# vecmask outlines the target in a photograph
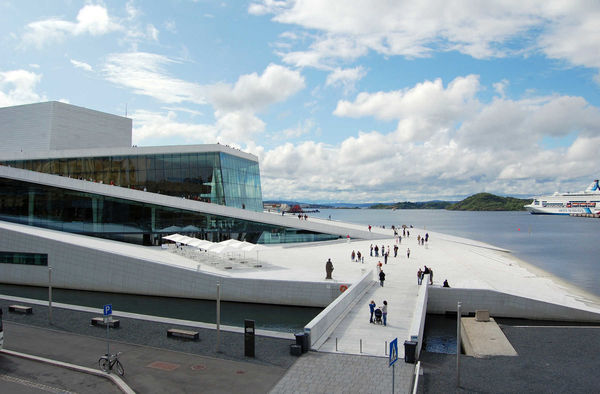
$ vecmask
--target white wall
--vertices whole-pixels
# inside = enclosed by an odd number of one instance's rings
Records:
[[[59,288],[128,293],[146,295],[208,299],[215,299],[217,281],[221,282],[221,299],[227,301],[324,307],[336,298],[340,289],[325,282],[306,282],[237,278],[226,275],[219,275],[159,262],[161,253],[170,253],[165,251],[157,251],[157,261],[123,255],[106,250],[96,249],[48,238],[0,228],[0,251],[6,251],[48,254],[49,264],[52,268],[53,286]],[[35,266],[11,264],[0,264],[0,282],[5,283],[39,286],[48,286],[48,268],[44,266]]]
[[[124,147],[131,147],[132,139],[132,120],[127,118],[54,101],[41,103],[0,108],[0,137],[3,141],[0,145],[0,153],[14,153],[22,150],[26,152],[68,149]]]
[[[489,310],[491,317],[508,317],[538,320],[575,321],[584,322],[600,322],[600,314],[588,311],[517,296],[492,290],[476,289],[446,288],[429,286],[428,313],[437,313],[442,314],[448,311],[457,312],[457,302],[460,301],[462,314],[473,313],[478,309]]]

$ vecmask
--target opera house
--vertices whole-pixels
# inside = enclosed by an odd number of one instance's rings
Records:
[[[227,300],[304,305],[327,305],[337,294],[323,294],[323,286],[317,284],[311,297],[291,295],[287,301],[280,291],[268,291],[277,283],[239,279],[218,267],[231,269],[224,258],[203,250],[194,251],[198,256],[182,256],[184,247],[177,253],[165,253],[164,237],[176,233],[215,243],[232,239],[244,243],[265,245],[332,240],[347,236],[360,237],[364,232],[317,224],[263,211],[259,164],[256,156],[220,144],[202,145],[145,147],[132,146],[132,119],[53,101],[12,107],[0,108],[0,135],[4,142],[0,149],[0,275],[3,283],[46,286],[48,280],[47,265],[53,268],[53,286],[65,288],[196,298],[214,298],[214,282],[237,282],[232,286],[224,286],[223,298]],[[261,268],[257,257],[253,264],[257,270]],[[286,294],[294,293],[287,285]]]

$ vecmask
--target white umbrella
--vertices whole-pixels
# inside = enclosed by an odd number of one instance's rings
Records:
[[[244,248],[254,246],[254,244],[244,241],[240,242],[236,243],[238,244],[233,244],[232,246],[240,250],[244,250],[245,252]]]
[[[222,241],[217,244],[222,245],[226,245],[231,246],[235,248],[238,248],[238,245],[242,243],[242,242],[235,239],[230,239],[228,240]]]
[[[180,234],[174,234],[167,236],[166,236],[162,238],[166,239],[179,243],[185,243],[184,241],[189,237],[184,236]]]
[[[248,246],[244,246],[246,247],[241,248],[241,250],[246,251],[256,251],[257,257],[256,259],[258,263],[259,255],[259,251],[269,250],[268,249],[268,248],[260,244],[251,244]]]
[[[198,248],[202,249],[206,249],[210,246],[214,244],[215,243],[206,240],[194,239],[187,244],[189,245]]]
[[[229,245],[213,244],[215,245],[206,249],[213,253],[222,254],[227,253],[233,251],[237,251],[237,249]]]

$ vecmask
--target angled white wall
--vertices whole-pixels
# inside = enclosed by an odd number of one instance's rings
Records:
[[[225,301],[324,307],[339,295],[339,289],[326,282],[293,281],[241,278],[225,274],[221,275],[198,270],[184,258],[159,249],[153,252],[144,247],[129,245],[111,241],[41,229],[0,221],[0,251],[35,253],[45,253],[52,268],[53,287],[60,288],[186,298],[215,299],[217,282],[221,283],[221,298]],[[4,283],[37,286],[48,286],[48,267],[16,264],[0,264],[0,282]],[[136,250],[140,250],[140,257],[136,257]]]
[[[55,101],[40,103],[0,108],[0,137],[3,142],[0,146],[0,153],[7,153],[72,149],[124,147],[131,147],[132,139],[132,119],[105,113]]]

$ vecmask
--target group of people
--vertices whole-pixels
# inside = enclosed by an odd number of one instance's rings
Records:
[[[427,232],[423,238],[420,234],[417,237],[417,244],[420,245],[424,245],[427,241],[428,243],[429,235]]]
[[[363,257],[360,251],[355,252],[354,249],[351,254],[351,260],[354,261],[360,262],[364,263],[364,255]]]
[[[429,275],[429,281],[431,286],[433,283],[433,269],[428,267],[425,265],[423,271],[420,267],[417,272],[418,285],[421,285],[425,275]]]
[[[388,325],[387,324],[387,305],[388,305],[386,300],[383,301],[383,305],[377,308],[374,300],[371,300],[369,304],[370,314],[370,323],[374,323],[379,322],[381,318],[384,326]]]

